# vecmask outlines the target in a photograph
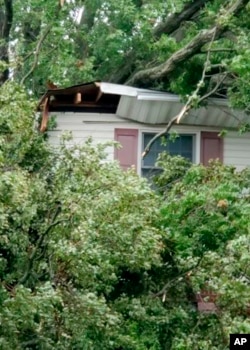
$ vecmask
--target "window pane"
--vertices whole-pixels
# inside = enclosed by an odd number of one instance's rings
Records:
[[[161,169],[153,168],[143,168],[141,172],[141,174],[142,176],[147,178],[149,180],[156,175],[159,175],[162,171]]]
[[[192,161],[193,159],[193,135],[180,135],[174,140],[168,140],[168,135],[165,135],[166,141],[165,139],[166,145],[162,139],[157,139],[152,146],[149,152],[146,156],[143,161],[142,167],[150,168],[154,167],[158,156],[162,151],[167,151],[171,155],[175,156],[180,155]],[[155,135],[154,133],[144,133],[143,136],[143,150],[148,143]]]

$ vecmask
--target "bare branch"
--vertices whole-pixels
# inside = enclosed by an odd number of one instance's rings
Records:
[[[201,88],[203,87],[206,75],[206,73],[210,68],[210,50],[215,39],[216,35],[217,28],[215,26],[215,29],[213,35],[209,44],[207,55],[203,70],[201,78],[197,85],[196,89],[195,90],[189,98],[186,104],[187,108],[189,105],[191,108],[194,97],[196,99],[198,95]],[[176,121],[178,125],[179,123],[182,118],[184,114],[180,114]],[[201,101],[200,97],[198,103],[202,102]]]
[[[179,123],[180,120],[189,113],[192,108],[192,100],[193,94],[192,94],[185,105],[184,106],[179,113],[172,118],[164,129],[153,137],[146,146],[142,154],[142,159],[147,155],[151,148],[154,142],[161,137],[168,133],[171,128],[175,123]],[[218,82],[214,88],[206,94],[201,97],[200,97],[198,102],[200,103],[215,93],[226,77],[226,75]]]
[[[216,92],[219,88],[223,82],[226,78],[228,74],[229,73],[225,73],[222,77],[217,83],[214,88],[207,93],[201,97],[200,96],[199,103],[200,103],[205,100]]]
[[[150,149],[155,141],[166,134],[170,130],[172,126],[176,121],[179,117],[181,117],[188,112],[191,107],[186,104],[178,114],[172,118],[164,129],[160,132],[155,135],[149,142],[146,146],[142,154],[142,158],[143,158],[147,155],[150,150]]]
[[[36,243],[36,245],[33,250],[28,260],[27,266],[25,271],[22,277],[19,279],[18,284],[24,284],[28,279],[30,275],[37,253],[42,246],[43,243],[45,238],[53,228],[61,223],[67,221],[64,219],[56,221],[55,221],[61,211],[61,207],[58,205],[52,219],[51,223],[46,229],[40,236]]]
[[[183,271],[182,271],[175,277],[166,283],[160,291],[153,295],[155,297],[161,296],[166,294],[168,288],[172,285],[178,281],[182,281],[185,276],[188,276],[195,270],[199,267],[203,259],[203,256],[201,256],[198,260],[196,264],[192,267]]]
[[[178,124],[183,117],[188,114],[188,113],[192,107],[194,99],[197,104],[198,93],[203,86],[206,75],[207,70],[209,70],[210,62],[210,51],[208,51],[201,78],[197,85],[197,86],[194,92],[189,97],[186,103],[179,113],[171,119],[165,128],[160,132],[153,137],[146,146],[142,155],[143,159],[147,154],[155,141],[159,138],[166,134],[170,129],[174,123]],[[216,35],[216,27],[215,29],[209,45],[209,49],[211,47]],[[198,103],[200,103],[202,98],[198,98]]]
[[[174,124],[179,122],[184,116],[188,115],[188,114],[192,108],[192,100],[193,94],[192,94],[185,105],[184,106],[179,113],[172,118],[168,123],[166,127],[160,132],[155,135],[149,142],[146,146],[142,154],[142,159],[147,155],[155,141],[169,132],[169,131]],[[199,103],[200,103],[208,98],[215,93],[226,77],[226,75],[218,82],[214,88],[206,94],[199,98]]]
[[[36,67],[38,63],[39,56],[42,45],[44,41],[48,35],[53,26],[52,23],[48,25],[38,42],[34,53],[34,61],[32,66],[25,76],[22,78],[21,83],[21,84],[25,84],[24,83],[31,74],[32,74]]]

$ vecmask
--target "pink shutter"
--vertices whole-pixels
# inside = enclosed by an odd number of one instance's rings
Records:
[[[115,153],[114,155],[115,159],[119,160],[121,167],[125,170],[132,166],[136,169],[137,167],[137,163],[138,141],[138,130],[134,129],[115,129],[115,140],[119,142],[121,144],[122,148],[118,149],[115,149]]]
[[[223,138],[219,137],[217,132],[201,132],[201,161],[204,165],[208,165],[209,160],[214,159],[219,159],[222,163],[223,161]]]

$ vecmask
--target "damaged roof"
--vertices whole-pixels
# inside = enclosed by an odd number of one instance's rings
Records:
[[[62,111],[64,112],[71,111],[75,112],[114,113],[116,116],[138,122],[155,125],[168,123],[173,117],[179,113],[184,104],[177,95],[165,92],[138,88],[129,86],[96,81],[72,86],[65,88],[59,88],[52,83],[49,84],[50,87],[42,97],[38,106],[42,113],[41,132],[46,130],[50,112]],[[241,124],[246,123],[248,119],[248,114],[230,109],[226,99],[218,99],[210,98],[206,106],[194,109],[185,117],[181,119],[181,124],[185,125],[208,126],[228,128],[237,128]]]

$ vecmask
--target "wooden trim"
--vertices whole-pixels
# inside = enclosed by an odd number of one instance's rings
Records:
[[[74,100],[74,104],[78,104],[82,102],[82,94],[80,93],[76,93]]]
[[[83,107],[87,107],[91,108],[100,107],[112,107],[115,105],[111,104],[107,104],[103,105],[96,103],[84,101],[85,102],[80,102],[76,104],[75,102],[73,103],[72,103],[52,101],[51,103],[51,107],[78,107],[76,106]]]
[[[102,105],[93,106],[77,104],[73,105],[59,105],[55,106],[50,104],[49,111],[52,112],[67,112],[86,113],[108,113],[115,114],[116,110],[116,106],[100,106]]]
[[[41,132],[45,132],[47,128],[49,115],[49,99],[51,98],[47,97],[46,97],[44,102],[42,116],[42,120],[41,124],[40,129]]]
[[[96,97],[95,102],[95,103],[99,101],[103,94],[100,88],[99,90]]]

